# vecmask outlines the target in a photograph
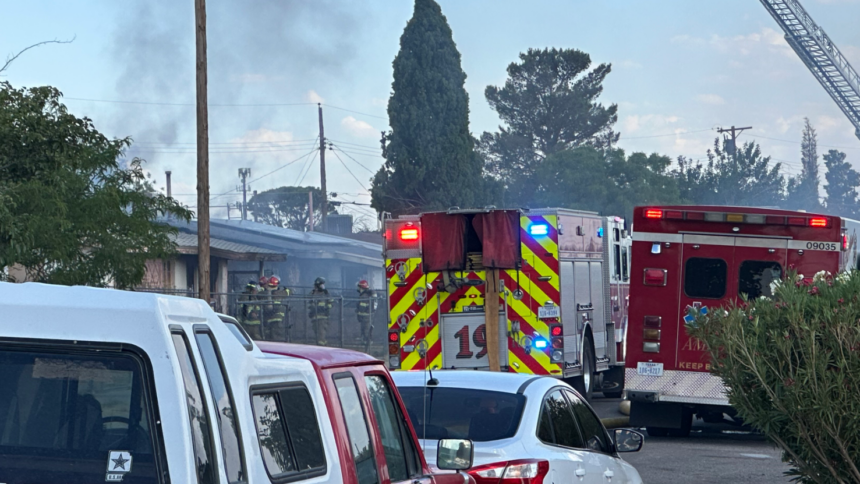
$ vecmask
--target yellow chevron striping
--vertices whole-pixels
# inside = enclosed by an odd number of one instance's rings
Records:
[[[542,276],[551,276],[551,278],[547,283],[557,290],[559,290],[559,282],[560,278],[556,272],[547,265],[544,262],[541,258],[536,255],[523,244],[522,250],[524,259],[533,267],[534,267],[538,274]],[[529,279],[525,274],[521,274],[521,278]],[[537,286],[535,285],[529,284],[532,286]]]

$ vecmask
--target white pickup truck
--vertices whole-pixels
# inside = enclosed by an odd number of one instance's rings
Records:
[[[370,484],[462,484],[475,481],[463,472],[430,471],[396,389],[382,362],[357,352],[274,344],[262,351],[231,318],[217,316],[202,300],[92,288],[0,283],[0,484],[18,484],[122,482],[136,484],[199,483],[284,483],[288,482]],[[472,465],[471,442],[452,440],[440,445],[439,469],[462,470]]]

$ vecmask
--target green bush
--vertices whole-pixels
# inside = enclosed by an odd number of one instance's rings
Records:
[[[690,335],[706,343],[710,350],[713,372],[723,378],[728,388],[729,401],[747,423],[759,430],[784,451],[784,460],[794,466],[790,474],[802,483],[860,483],[860,339],[860,272],[840,274],[834,277],[821,271],[810,279],[794,273],[770,286],[773,296],[738,303],[699,318],[686,328]]]

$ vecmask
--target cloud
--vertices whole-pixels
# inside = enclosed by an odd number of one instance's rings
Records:
[[[627,60],[623,60],[618,62],[614,62],[613,65],[624,69],[628,69],[632,70],[636,69],[640,69],[644,66],[640,63],[629,59]]]
[[[701,94],[696,97],[702,103],[710,105],[721,105],[725,104],[725,100],[720,96],[716,94]]]
[[[248,131],[240,137],[231,139],[231,143],[251,144],[282,143],[290,143],[294,138],[292,133],[288,131],[276,131],[265,128],[260,128],[260,129]]]
[[[309,90],[306,94],[305,98],[308,102],[317,103],[325,103],[325,101],[323,97],[319,95],[316,91],[312,90]]]
[[[354,136],[368,138],[375,138],[378,134],[378,130],[365,121],[358,120],[352,116],[347,116],[341,120],[341,126],[343,127]]]
[[[803,122],[803,116],[796,115],[786,118],[781,116],[775,120],[776,127],[781,134],[784,134],[791,130],[791,131],[799,133],[801,129],[801,125]]]
[[[624,132],[630,133],[634,133],[643,127],[647,127],[649,133],[653,132],[662,128],[666,128],[671,124],[677,123],[681,118],[673,115],[668,116],[656,114],[649,114],[647,115],[630,115],[625,117],[623,121],[624,127]],[[665,133],[656,133],[660,135]]]
[[[794,52],[785,40],[781,32],[769,27],[764,27],[760,31],[728,37],[714,34],[707,38],[688,35],[678,35],[671,38],[670,42],[698,48],[704,45],[708,45],[720,52],[744,56],[749,56],[765,48],[770,53],[778,53],[785,56],[795,57]]]

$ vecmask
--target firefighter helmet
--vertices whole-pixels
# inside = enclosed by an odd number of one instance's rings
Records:
[[[276,276],[271,276],[268,280],[268,287],[272,288],[276,288],[280,285],[280,281],[278,277]]]
[[[259,285],[265,287],[268,283],[268,278],[265,276],[261,276],[259,280]]]
[[[357,283],[357,287],[360,289],[365,289],[369,288],[369,284],[367,280],[361,280]]]
[[[251,289],[256,290],[257,286],[255,282],[252,280],[251,280],[247,283],[246,288],[247,289]]]
[[[326,281],[325,280],[323,277],[319,277],[314,281],[314,285],[316,286],[320,286],[324,285]]]

